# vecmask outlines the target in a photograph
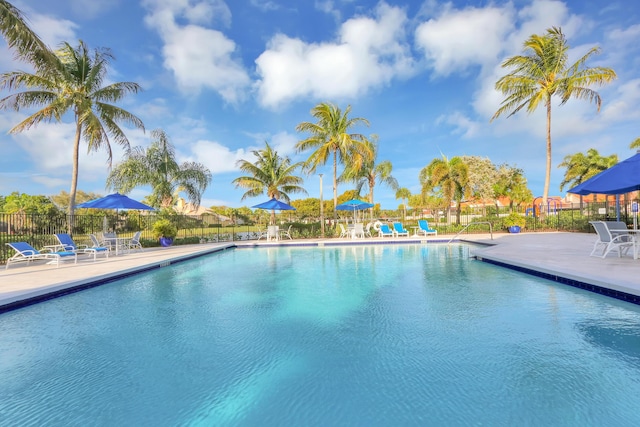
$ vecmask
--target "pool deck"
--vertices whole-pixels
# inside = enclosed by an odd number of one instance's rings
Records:
[[[166,248],[149,248],[139,252],[106,258],[99,256],[97,261],[84,255],[79,256],[77,265],[65,260],[59,267],[47,265],[40,261],[28,264],[24,263],[12,264],[7,270],[0,266],[0,312],[7,311],[30,302],[37,301],[52,295],[70,292],[144,271],[162,267],[205,254],[235,247],[281,245],[322,245],[376,243],[437,243],[446,244],[453,236],[432,236],[419,238],[412,236],[394,238],[357,240],[343,239],[327,239],[289,240],[277,242],[249,241],[177,246]],[[460,235],[459,241],[476,243],[469,253],[478,259],[546,275],[559,281],[568,280],[616,291],[635,296],[640,296],[640,260],[635,260],[630,256],[619,258],[613,253],[604,259],[589,256],[596,238],[594,233],[550,233],[494,234],[493,239],[487,234]]]

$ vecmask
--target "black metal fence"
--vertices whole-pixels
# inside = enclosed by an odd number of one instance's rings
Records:
[[[54,234],[70,232],[77,244],[91,244],[89,234],[99,234],[106,231],[113,231],[124,237],[131,236],[137,231],[142,231],[141,240],[144,247],[159,246],[152,232],[153,223],[158,220],[158,215],[133,212],[103,213],[92,215],[77,215],[71,216],[63,214],[45,215],[16,213],[12,214],[0,214],[0,264],[13,255],[13,250],[4,243],[10,242],[25,241],[37,248],[57,243]],[[558,231],[593,232],[588,221],[616,219],[619,210],[620,219],[631,226],[635,222],[632,201],[617,208],[614,201],[596,203],[592,202],[554,207],[542,216],[532,214],[531,209],[520,213],[527,220],[523,232]],[[438,228],[438,235],[455,234],[464,229],[464,233],[488,233],[490,223],[494,232],[506,232],[504,221],[509,209],[486,206],[474,208],[464,208],[459,223],[455,208],[431,216],[411,209],[405,213],[401,211],[387,211],[379,212],[380,221],[402,221],[407,228],[416,224],[418,219],[428,219],[430,226]],[[174,244],[252,240],[256,240],[266,225],[248,221],[242,224],[219,221],[215,215],[193,216],[175,215],[168,218],[179,228]],[[285,215],[278,215],[278,221],[282,227],[292,226],[291,233],[295,239],[321,237],[320,218],[300,218],[292,211]],[[325,237],[335,237],[335,225],[332,217],[325,219]],[[354,217],[349,213],[341,213],[338,221],[350,221]],[[362,221],[368,222],[369,214],[364,214]]]

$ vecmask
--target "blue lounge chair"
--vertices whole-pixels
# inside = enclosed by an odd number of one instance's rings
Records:
[[[109,254],[109,248],[101,246],[91,247],[84,245],[77,245],[73,240],[69,234],[65,233],[59,233],[54,235],[55,236],[65,251],[70,251],[75,252],[79,254],[93,254],[94,261],[96,260],[97,254],[102,253],[108,258]]]
[[[387,224],[381,224],[379,230],[378,235],[379,233],[379,237],[384,237],[388,236],[392,237],[394,236],[394,232],[391,230]]]
[[[74,263],[77,263],[77,254],[72,251],[55,252],[51,251],[39,251],[34,248],[27,242],[11,242],[13,243],[5,243],[17,252],[16,254],[7,260],[5,269],[8,269],[9,265],[16,262],[25,261],[28,263],[35,260],[49,260],[50,262],[56,264],[59,268],[60,261],[64,258],[74,258]]]
[[[435,229],[431,229],[428,224],[427,220],[419,220],[418,222],[418,226],[417,233],[419,234],[423,234],[426,236],[431,234],[436,235],[437,235],[437,230]]]
[[[409,232],[404,228],[402,223],[398,222],[394,222],[393,225],[394,229],[393,231],[396,237],[397,236],[409,236]]]

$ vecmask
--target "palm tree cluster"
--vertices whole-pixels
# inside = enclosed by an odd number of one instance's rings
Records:
[[[75,47],[64,41],[58,50],[51,51],[27,25],[21,11],[5,0],[0,0],[0,31],[17,58],[32,65],[34,72],[17,71],[0,74],[0,88],[14,92],[0,100],[0,109],[11,109],[18,111],[35,107],[43,107],[10,129],[9,133],[18,133],[44,122],[61,122],[65,115],[72,114],[76,125],[72,159],[72,172],[68,211],[73,216],[75,206],[78,178],[80,141],[84,139],[89,152],[106,149],[109,169],[112,163],[111,141],[128,150],[128,156],[124,163],[111,174],[107,184],[126,192],[139,185],[151,184],[154,188],[153,199],[160,205],[164,206],[174,199],[173,190],[185,191],[193,202],[199,204],[201,196],[211,179],[211,173],[199,164],[194,163],[176,167],[173,150],[166,142],[150,148],[145,157],[139,149],[130,150],[129,141],[121,125],[127,125],[144,130],[142,119],[114,104],[126,96],[140,92],[141,86],[134,82],[116,82],[105,85],[110,62],[115,58],[108,48],[90,50],[81,39]],[[151,170],[134,167],[141,165],[155,165],[160,168]],[[155,133],[161,141],[167,138],[163,133]],[[157,179],[167,180],[160,184]]]
[[[121,124],[145,130],[139,118],[115,104],[126,96],[140,91],[142,87],[133,82],[106,83],[109,64],[115,58],[107,48],[91,50],[81,39],[75,47],[65,42],[56,51],[50,50],[27,25],[21,11],[5,0],[0,0],[0,31],[17,58],[32,65],[35,72],[16,71],[0,74],[0,88],[13,92],[0,100],[0,109],[19,110],[36,107],[41,108],[13,127],[10,133],[18,133],[44,122],[61,121],[65,115],[72,115],[75,122],[71,187],[69,194],[69,213],[73,214],[77,190],[80,141],[84,140],[89,152],[105,150],[111,168],[112,157],[111,142],[126,148],[125,159],[112,169],[107,179],[107,187],[126,193],[139,186],[150,186],[153,190],[148,202],[157,207],[171,207],[176,201],[179,193],[184,192],[194,205],[200,205],[202,195],[211,180],[211,171],[197,162],[177,163],[175,150],[164,131],[158,129],[152,132],[152,143],[146,150],[140,147],[131,148]],[[378,137],[368,137],[355,131],[356,125],[369,126],[369,120],[351,116],[351,105],[343,110],[330,102],[321,102],[311,110],[312,121],[299,123],[295,130],[307,135],[296,144],[297,152],[312,151],[306,161],[294,163],[287,157],[282,157],[267,142],[264,149],[252,151],[256,161],[240,160],[236,164],[245,175],[232,180],[236,187],[247,189],[241,200],[266,193],[269,197],[290,201],[289,193],[306,193],[297,169],[311,175],[328,162],[332,161],[334,218],[338,201],[338,182],[354,183],[357,197],[366,190],[369,202],[374,203],[375,184],[386,185],[396,192],[396,198],[403,199],[405,209],[409,200],[415,200],[409,190],[401,187],[393,176],[391,161],[377,161]],[[506,59],[501,67],[511,70],[496,82],[496,89],[506,96],[491,121],[505,114],[511,116],[524,109],[531,114],[542,103],[546,110],[546,173],[542,206],[547,205],[552,160],[551,151],[551,99],[558,95],[561,106],[574,97],[595,103],[599,112],[602,101],[598,93],[589,87],[604,85],[617,77],[611,68],[586,66],[587,60],[600,51],[595,46],[573,64],[568,63],[569,46],[561,28],[552,27],[542,35],[533,34],[523,44],[523,54]],[[504,165],[493,170],[493,185],[480,184],[474,168],[483,162],[475,158],[455,157],[449,159],[443,155],[441,159],[435,159],[421,170],[419,177],[422,188],[422,201],[438,194],[447,203],[457,202],[459,222],[461,201],[477,192],[525,198],[530,194],[521,170]],[[586,156],[581,153],[566,157],[560,166],[568,168],[560,188],[570,183],[577,184],[618,161],[616,156],[603,158],[592,148]],[[342,173],[338,174],[338,164],[345,165]],[[639,139],[630,144],[632,148],[640,145]]]

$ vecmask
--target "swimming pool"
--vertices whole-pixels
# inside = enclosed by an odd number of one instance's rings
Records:
[[[639,425],[640,365],[640,307],[631,304],[469,259],[466,245],[383,245],[310,248],[268,248],[231,250],[167,267],[0,315],[0,425],[294,425],[317,426],[340,425]]]

